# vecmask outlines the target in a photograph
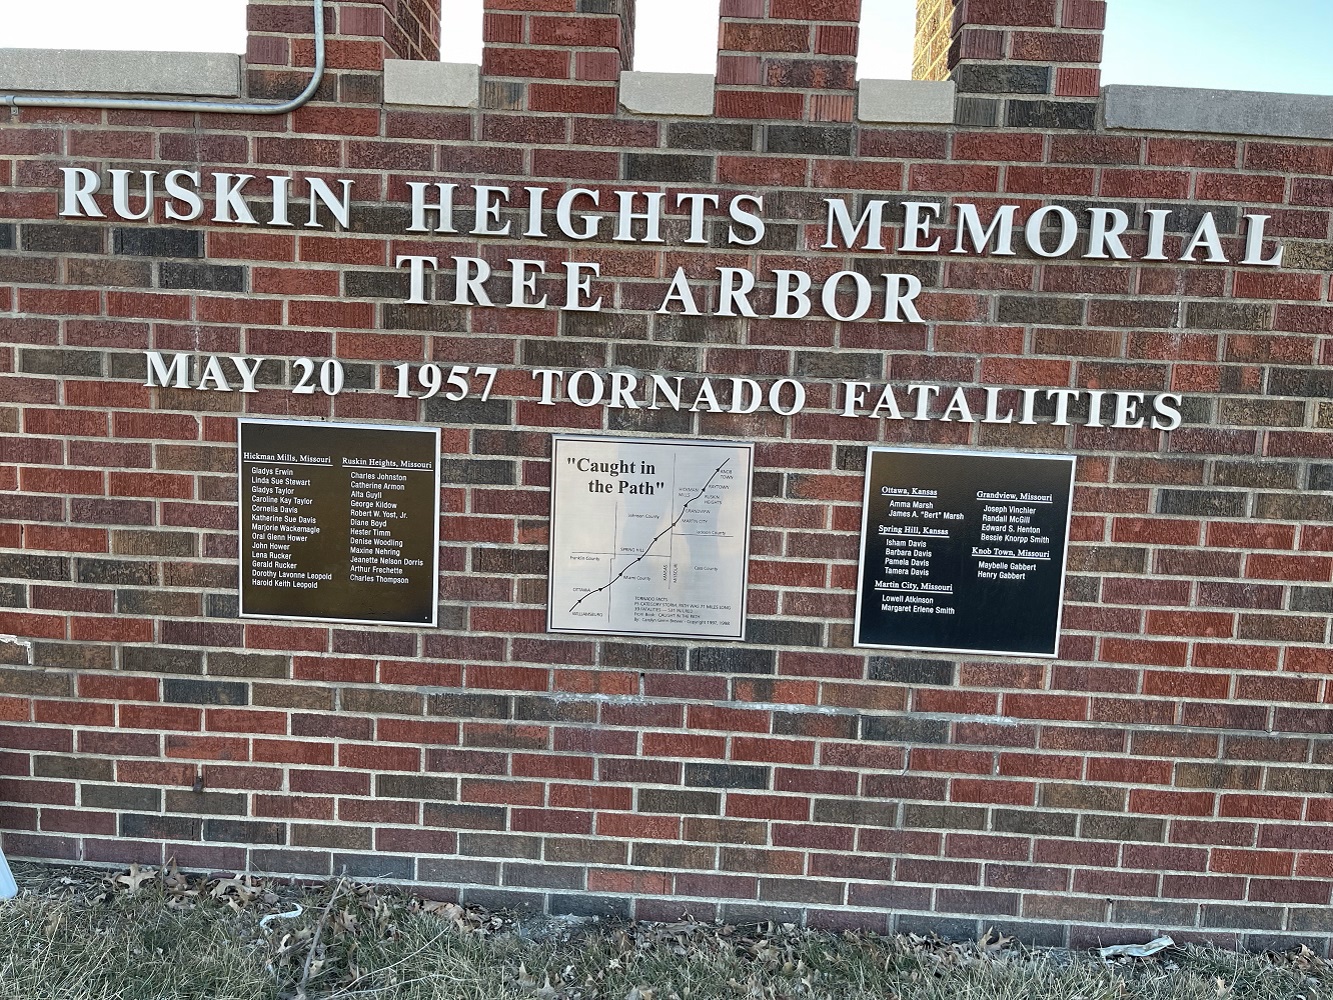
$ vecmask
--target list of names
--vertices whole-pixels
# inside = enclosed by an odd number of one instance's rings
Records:
[[[240,431],[242,616],[431,625],[436,619],[439,472],[437,431],[303,422],[242,421]]]
[[[1068,456],[1016,455],[900,449],[873,449],[869,452],[856,644],[900,648],[1055,655],[1074,461]]]

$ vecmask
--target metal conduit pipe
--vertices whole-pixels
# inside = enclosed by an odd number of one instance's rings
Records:
[[[152,111],[176,111],[241,114],[283,114],[296,110],[311,99],[321,83],[325,68],[324,0],[313,0],[315,63],[311,78],[302,92],[290,100],[279,102],[241,102],[194,100],[170,100],[84,96],[68,97],[10,94],[0,94],[0,106],[13,107],[46,107],[85,108]]]

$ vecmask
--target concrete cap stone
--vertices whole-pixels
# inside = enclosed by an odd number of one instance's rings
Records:
[[[386,104],[466,108],[478,106],[480,85],[480,66],[476,64],[387,59],[384,70],[384,99]]]
[[[706,74],[625,71],[620,75],[620,103],[626,109],[637,113],[682,116],[712,116],[714,109],[714,76]]]
[[[878,80],[864,79],[858,83],[857,119],[864,122],[907,123],[954,123],[955,85],[952,81],[895,80]]]
[[[1112,129],[1333,139],[1333,97],[1313,95],[1127,85],[1109,85],[1104,88],[1106,127]]]
[[[240,94],[240,55],[226,53],[160,52],[7,48],[0,50],[0,91],[41,91],[71,93],[129,94],[236,97]]]

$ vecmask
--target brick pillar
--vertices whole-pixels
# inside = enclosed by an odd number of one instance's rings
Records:
[[[721,0],[721,9],[715,114],[727,118],[804,120],[831,122],[851,122],[855,101],[855,67],[861,0]]]
[[[952,35],[954,0],[918,0],[912,70],[912,78],[918,80],[941,81],[949,78],[949,52]]]
[[[440,60],[441,16],[441,0],[374,0],[370,2],[338,3],[341,12],[340,27],[343,35],[363,34],[382,38],[385,46],[385,58],[408,59],[434,62]],[[363,31],[354,31],[348,18],[354,18],[357,26],[365,26]]]
[[[948,64],[959,93],[958,123],[968,125],[1006,125],[1023,127],[1091,129],[1095,126],[1096,104],[1100,89],[1100,63],[1106,11],[1106,0],[955,0]]]
[[[482,104],[486,107],[516,110],[608,114],[616,112],[619,74],[631,66],[634,16],[633,0],[485,0]]]
[[[439,60],[440,0],[325,0],[326,76],[315,100],[373,103],[379,100],[378,77],[386,58]],[[248,39],[246,60],[248,97],[259,99],[286,99],[299,93],[308,81],[314,62],[312,0],[250,0],[247,11]]]

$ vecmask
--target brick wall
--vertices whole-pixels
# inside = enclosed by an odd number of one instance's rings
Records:
[[[716,102],[716,114],[723,118],[730,118],[850,122],[853,116],[856,56],[861,0],[721,0]]]
[[[952,32],[952,24],[954,5],[952,0],[917,0],[912,78],[920,80],[946,80],[949,74],[948,58]]]
[[[1006,125],[1043,128],[1091,128],[1096,116],[1096,99],[1100,92],[1100,61],[1107,0],[965,0],[953,6],[952,35],[947,57],[950,77],[956,81],[959,95],[958,122],[968,125]]]
[[[440,8],[437,0],[327,0],[324,6],[327,70],[317,100],[321,102],[338,101],[346,105],[380,101],[384,59],[438,60],[440,56]],[[246,11],[248,34],[245,81],[250,99],[286,100],[301,92],[310,77],[315,58],[312,6],[310,0],[249,0]]]
[[[626,50],[593,22],[623,23],[621,7],[509,1],[488,11],[487,107],[469,113],[387,108],[378,103],[379,29],[347,27],[378,5],[335,5],[330,80],[315,103],[287,118],[23,109],[0,123],[0,608],[0,822],[9,855],[110,863],[178,861],[183,866],[412,879],[477,902],[654,917],[779,915],[820,925],[971,933],[988,924],[1039,942],[1082,944],[1152,931],[1261,947],[1299,940],[1326,951],[1333,853],[1333,653],[1333,394],[1329,284],[1333,149],[1329,143],[1099,132],[1086,113],[1029,123],[992,126],[870,127],[818,109],[852,47],[820,47],[819,38],[855,33],[853,4],[777,2],[725,2],[718,119],[668,119],[614,111],[615,73],[574,71]],[[868,652],[850,646],[865,445],[878,442],[1074,451],[1079,459],[1062,644],[1056,661]],[[441,627],[432,631],[238,620],[236,418],[240,412],[442,426],[444,459]],[[741,645],[544,634],[549,432],[562,429],[756,441],[749,634]],[[548,243],[541,254],[603,261],[603,314],[408,306],[397,253],[533,255],[532,241],[406,235],[408,179],[468,183],[764,193],[770,235],[755,248]],[[537,407],[527,369],[550,366],[773,377],[1181,391],[1186,421],[1176,432],[837,419],[819,392],[797,418]],[[1265,213],[1287,249],[1283,268],[815,251],[824,195],[996,203],[1114,204],[1132,214],[1138,242],[1146,207],[1181,210],[1167,244],[1178,249],[1200,207],[1212,209],[1231,248],[1245,213]],[[356,179],[352,230],[58,219],[59,167],[211,170]],[[907,271],[923,281],[922,325],[657,316],[642,290],[677,267],[792,267]],[[274,357],[255,395],[144,388],[144,349]],[[487,405],[393,399],[394,363],[496,364],[507,372]],[[350,389],[336,398],[291,395],[291,358],[343,359]],[[1063,40],[1096,30],[1092,19],[997,27],[1005,38],[1041,34],[1042,66],[1072,63]],[[300,52],[310,25],[273,19],[282,5],[255,5],[253,50]],[[739,53],[771,69],[756,81],[727,81]],[[757,86],[770,88],[760,106],[731,102]],[[563,76],[523,60],[554,52]],[[792,45],[752,41],[779,26]]]
[[[482,102],[487,108],[565,113],[612,114],[616,109],[617,84],[621,71],[631,68],[633,43],[633,5],[616,6],[609,0],[486,0],[483,29],[485,47],[482,68],[487,78]]]

